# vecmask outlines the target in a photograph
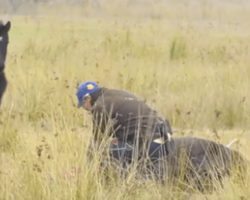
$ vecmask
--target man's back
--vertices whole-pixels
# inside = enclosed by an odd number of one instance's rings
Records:
[[[118,139],[123,140],[135,140],[134,136],[141,138],[148,139],[152,139],[157,137],[161,137],[159,130],[155,130],[156,128],[154,124],[165,123],[163,119],[158,116],[155,110],[151,109],[144,101],[140,100],[134,95],[126,91],[114,90],[103,88],[98,94],[92,110],[94,117],[93,119],[95,128],[100,128],[99,131],[104,132],[109,128],[108,132],[112,132]],[[169,132],[171,132],[170,125],[169,127]]]

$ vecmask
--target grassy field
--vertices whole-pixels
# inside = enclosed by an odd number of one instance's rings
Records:
[[[211,194],[187,193],[171,187],[158,185],[153,182],[142,183],[131,175],[126,181],[115,178],[107,182],[98,169],[98,152],[96,159],[87,164],[86,148],[91,136],[91,120],[88,114],[76,108],[76,87],[78,83],[87,80],[94,80],[106,87],[129,90],[144,99],[172,124],[175,136],[192,135],[218,141],[225,144],[236,138],[240,141],[232,147],[239,150],[249,161],[250,119],[250,29],[248,8],[240,5],[223,7],[205,5],[195,11],[191,5],[180,4],[167,7],[156,5],[147,12],[149,17],[144,17],[145,11],[132,10],[128,18],[126,14],[127,10],[118,11],[113,8],[113,13],[105,17],[91,16],[91,9],[83,15],[76,12],[68,17],[56,16],[11,16],[12,25],[6,69],[9,84],[3,100],[0,116],[0,199],[66,199],[222,199],[250,199],[250,174],[248,173],[246,187],[240,187],[229,180],[225,182],[225,187]]]

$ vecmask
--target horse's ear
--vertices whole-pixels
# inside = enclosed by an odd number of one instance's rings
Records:
[[[12,22],[8,21],[5,26],[5,30],[7,33],[10,29],[11,27],[11,23]]]

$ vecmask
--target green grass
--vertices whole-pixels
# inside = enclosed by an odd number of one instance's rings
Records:
[[[6,71],[9,82],[8,89],[4,97],[0,117],[0,199],[144,199],[249,199],[250,195],[248,188],[250,177],[248,172],[246,187],[241,187],[228,180],[223,188],[212,194],[187,193],[172,187],[160,186],[153,182],[143,183],[132,176],[123,181],[113,175],[108,182],[98,168],[99,156],[98,152],[93,162],[87,163],[86,150],[91,134],[91,120],[88,114],[76,108],[76,87],[78,83],[87,80],[95,80],[105,87],[130,90],[145,100],[172,124],[176,136],[193,135],[226,143],[237,137],[240,142],[232,147],[237,149],[248,159],[250,132],[250,89],[250,65],[250,28],[246,29],[249,15],[243,7],[225,7],[225,14],[222,19],[217,12],[220,8],[214,7],[211,11],[209,6],[204,6],[200,14],[197,9],[191,13],[191,7],[186,7],[181,4],[173,4],[164,11],[164,7],[155,4],[150,11],[140,10],[130,10],[131,16],[138,16],[138,18],[125,17],[126,9],[119,11],[107,7],[106,12],[113,10],[113,15],[102,19],[81,16],[61,17],[50,16],[44,17],[23,17],[13,16]],[[151,17],[143,18],[143,12],[149,12]],[[202,16],[202,21],[196,19]]]

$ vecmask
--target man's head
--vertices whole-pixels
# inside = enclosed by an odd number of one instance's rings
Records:
[[[83,107],[87,110],[90,110],[91,108],[91,94],[92,94],[100,89],[100,88],[96,82],[91,81],[87,81],[83,83],[78,87],[76,95],[77,95],[78,101],[78,108]]]

